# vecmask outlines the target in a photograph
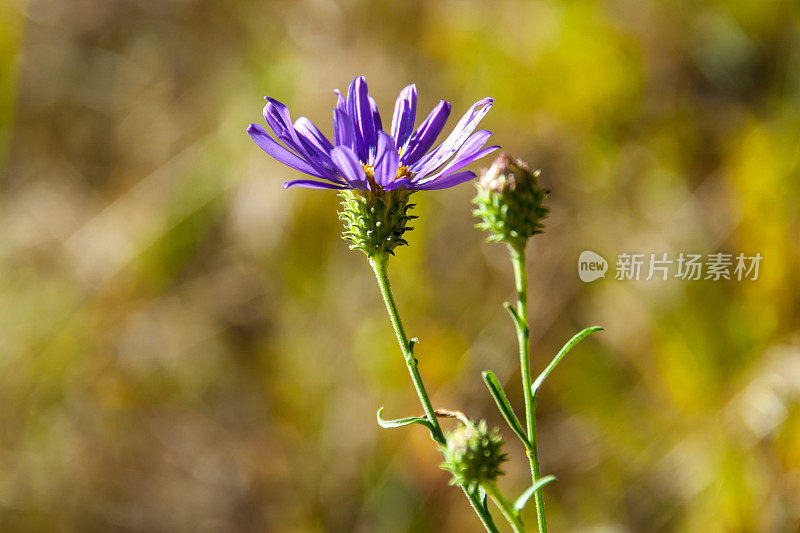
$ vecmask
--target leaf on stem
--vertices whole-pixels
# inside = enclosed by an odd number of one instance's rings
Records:
[[[527,449],[530,449],[531,445],[527,436],[522,426],[512,408],[497,377],[490,371],[484,371],[482,375],[491,395],[494,399],[502,415],[510,427],[525,445]]]
[[[514,305],[506,301],[503,305],[511,317],[515,324],[518,330],[524,331],[528,326],[524,324],[516,309]]]
[[[537,480],[538,481],[523,492],[514,503],[514,508],[518,513],[523,509],[530,498],[534,493],[543,488],[543,487],[556,479],[556,477],[552,475],[548,475]]]
[[[383,428],[393,428],[400,427],[416,423],[424,426],[433,433],[433,425],[424,417],[411,417],[389,420],[384,420],[381,415],[382,414],[383,406],[377,410],[377,423]]]
[[[581,331],[572,337],[561,349],[549,364],[536,379],[531,386],[532,395],[535,400],[539,388],[544,380],[552,371],[569,351],[582,340],[589,335],[595,332],[603,330],[603,328],[599,326],[592,326]]]
[[[414,345],[420,343],[419,339],[416,336],[408,341],[408,347],[409,351],[413,357],[414,351]]]

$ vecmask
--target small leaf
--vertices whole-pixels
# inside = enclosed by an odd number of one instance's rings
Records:
[[[381,416],[383,408],[382,406],[377,412],[377,423],[383,428],[393,428],[400,427],[416,423],[424,426],[429,429],[429,431],[433,432],[432,424],[425,417],[412,417],[390,420],[384,420]]]
[[[531,446],[525,431],[514,412],[497,377],[490,371],[484,371],[482,374],[484,380],[502,415],[510,427],[525,445],[529,450]]]
[[[582,340],[589,335],[595,332],[603,330],[603,328],[599,326],[592,326],[581,331],[572,337],[561,349],[549,364],[536,379],[531,386],[532,394],[535,401],[538,390],[544,380],[552,371],[569,351]]]
[[[515,306],[509,302],[505,302],[504,301],[503,306],[512,317],[512,318],[516,323],[519,319],[518,314]]]
[[[556,477],[552,475],[548,475],[539,479],[536,483],[532,485],[522,493],[514,503],[514,508],[518,513],[523,509],[530,498],[534,493],[543,488],[543,487],[556,479]]]
[[[414,345],[420,343],[419,339],[416,336],[408,341],[408,348],[411,354],[413,355],[414,351]]]
[[[514,305],[506,301],[503,305],[511,317],[517,327],[521,327],[521,320],[517,311]]]
[[[505,302],[504,307],[508,312],[515,324],[517,330],[522,332],[527,335],[529,334],[529,329],[527,324],[523,321],[518,312],[516,308],[511,303]]]

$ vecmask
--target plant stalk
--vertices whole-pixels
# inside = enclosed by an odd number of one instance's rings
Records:
[[[399,315],[391,290],[387,273],[387,264],[388,256],[371,256],[368,260],[375,274],[391,322],[401,349],[414,386],[427,418],[431,425],[431,437],[441,446],[446,446],[446,438],[431,403],[418,369],[418,362],[414,355]],[[499,533],[489,512],[483,504],[475,491],[470,491],[464,486],[461,487],[482,523],[489,533]]]
[[[535,418],[535,400],[531,389],[532,381],[530,369],[530,329],[528,319],[528,310],[527,281],[525,251],[525,244],[518,246],[509,245],[509,249],[514,272],[517,298],[516,309],[519,321],[516,325],[519,348],[520,364],[524,397],[527,432],[530,446],[526,451],[530,464],[532,483],[536,483],[540,477],[540,468],[539,464]],[[539,529],[539,533],[546,533],[547,529],[543,497],[541,489],[534,494],[534,498]]]
[[[460,486],[467,497],[471,505],[480,519],[488,533],[499,533],[490,513],[488,511],[484,506],[476,491],[471,491],[462,485]]]
[[[427,418],[431,425],[433,438],[439,445],[446,445],[446,440],[431,403],[418,369],[418,362],[413,353],[398,313],[389,283],[387,272],[387,256],[372,256],[368,260],[375,273],[381,293],[385,303],[389,317],[404,356],[407,367],[416,391]]]

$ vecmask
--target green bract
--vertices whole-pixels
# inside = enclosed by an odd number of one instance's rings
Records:
[[[476,207],[473,213],[483,220],[476,227],[490,232],[489,241],[505,242],[517,248],[523,247],[530,237],[543,231],[542,221],[550,211],[541,204],[550,191],[540,188],[538,182],[539,170],[533,171],[522,161],[501,153],[490,168],[483,173],[477,185],[478,193],[473,201]]]
[[[406,225],[417,216],[407,214],[414,204],[407,203],[412,192],[403,188],[390,191],[380,189],[368,191],[356,190],[345,190],[339,193],[341,200],[341,209],[338,215],[344,226],[342,238],[350,242],[350,248],[361,250],[369,257],[379,255],[394,254],[393,250],[399,245],[408,245],[407,241],[403,238],[403,234],[413,228]]]
[[[450,471],[453,475],[451,483],[473,488],[487,482],[493,481],[504,472],[499,468],[507,459],[507,455],[501,451],[503,442],[496,429],[489,433],[484,420],[477,424],[461,425],[446,436],[447,444],[441,448],[446,461],[440,465],[444,469]]]

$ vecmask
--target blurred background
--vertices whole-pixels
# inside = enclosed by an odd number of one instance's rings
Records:
[[[399,89],[416,81],[422,115],[444,97],[457,117],[481,96],[494,96],[495,106],[483,123],[505,149],[542,169],[553,215],[528,249],[535,373],[580,328],[598,323],[607,329],[581,344],[548,380],[538,400],[542,472],[559,477],[545,491],[552,532],[794,532],[800,529],[800,9],[794,0],[681,1],[585,0],[395,2],[154,0],[0,0],[0,167],[0,528],[4,531],[252,531],[319,532],[480,531],[479,523],[438,465],[440,456],[420,426],[381,431],[374,420],[379,405],[391,419],[420,413],[371,272],[361,253],[350,252],[339,236],[336,195],[328,191],[279,188],[281,182],[299,175],[266,157],[244,133],[249,122],[261,122],[262,95],[276,97],[329,132],[334,89],[365,73],[387,124]],[[513,279],[505,247],[484,242],[471,213],[472,186],[415,195],[421,219],[389,269],[406,330],[421,339],[417,354],[436,407],[459,409],[502,428],[512,460],[500,485],[513,496],[529,483],[523,450],[504,426],[479,377],[483,368],[496,371],[518,411],[522,410],[514,331],[501,303],[513,297]],[[613,261],[620,252],[762,253],[758,281],[579,281],[576,257],[588,248]]]

